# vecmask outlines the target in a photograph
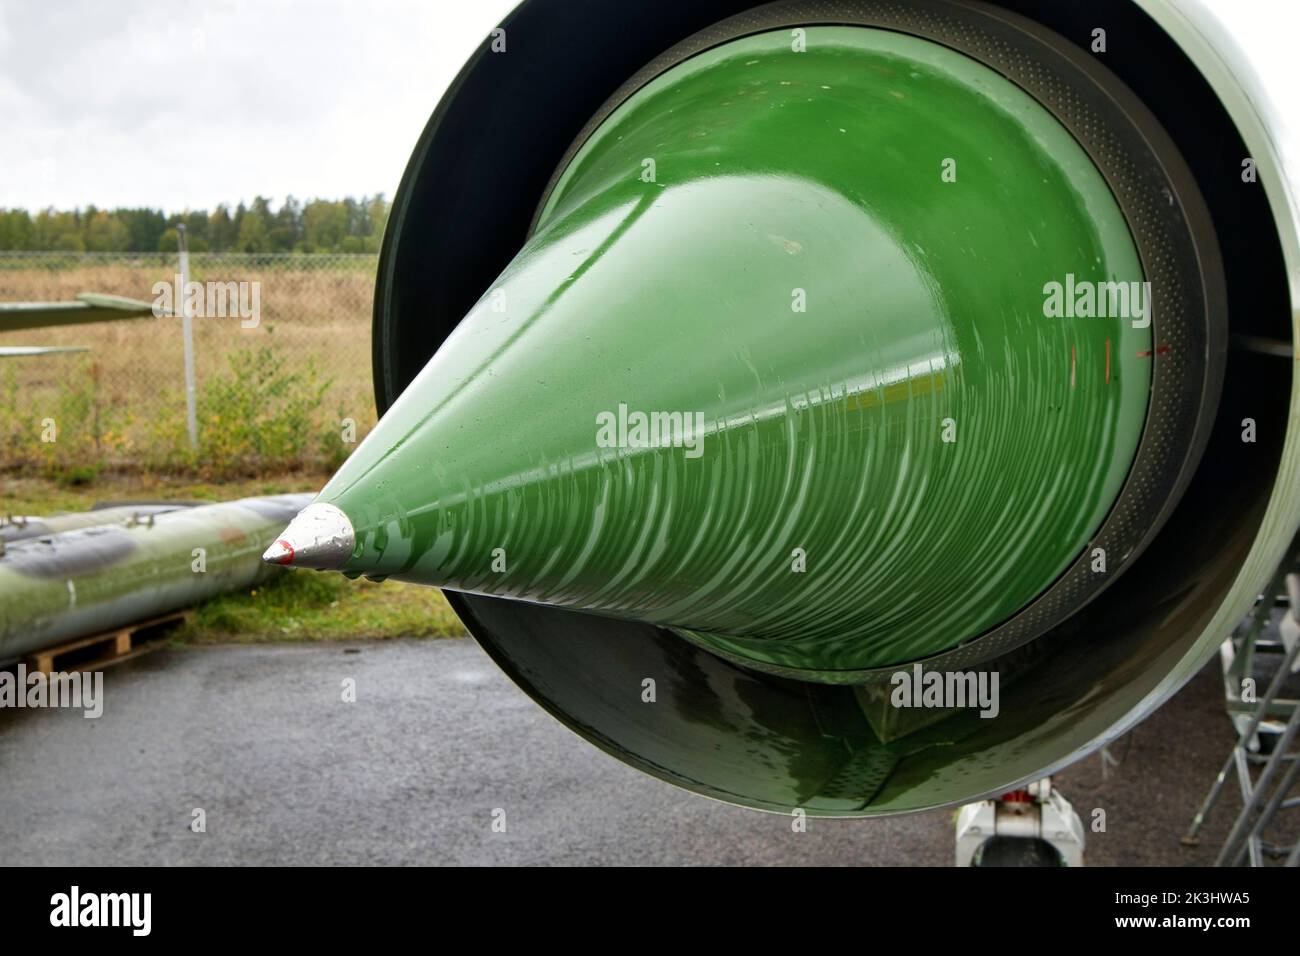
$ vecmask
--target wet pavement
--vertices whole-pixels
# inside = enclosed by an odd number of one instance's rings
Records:
[[[122,865],[127,864],[822,864],[949,865],[952,854],[952,809],[877,821],[810,820],[806,833],[792,833],[790,818],[740,809],[688,794],[627,768],[574,736],[513,687],[471,640],[445,640],[321,645],[227,646],[159,651],[106,672],[104,715],[89,721],[78,711],[0,711],[0,864]],[[1093,806],[1107,809],[1107,833],[1089,835],[1088,862],[1093,865],[1178,865],[1210,863],[1240,803],[1231,792],[1196,850],[1179,846],[1180,837],[1232,743],[1215,661],[1178,696],[1110,750],[1119,763],[1104,775],[1097,754],[1058,776],[1057,783],[1086,821]],[[192,832],[196,808],[203,811],[207,832]],[[355,681],[355,703],[344,702],[344,681]],[[497,809],[505,810],[505,833],[492,828]]]

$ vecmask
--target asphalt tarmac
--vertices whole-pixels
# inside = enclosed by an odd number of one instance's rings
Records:
[[[469,639],[321,645],[223,646],[159,651],[106,672],[104,716],[94,721],[68,710],[0,710],[0,865],[302,864],[951,865],[954,810],[880,820],[809,820],[807,832],[793,833],[789,817],[734,808],[683,792],[620,764],[577,738],[515,689]],[[1057,777],[1057,784],[1087,821],[1091,807],[1105,806],[1108,830],[1088,836],[1089,865],[1183,865],[1210,863],[1240,804],[1231,791],[1196,849],[1183,848],[1178,841],[1233,741],[1215,661],[1168,704],[1110,750],[1118,765],[1105,768],[1096,754]],[[347,679],[355,682],[355,703],[342,700]],[[207,832],[194,832],[195,810],[202,810]],[[492,825],[504,810],[505,833]]]

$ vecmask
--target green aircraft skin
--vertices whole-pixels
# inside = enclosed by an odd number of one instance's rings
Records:
[[[0,332],[5,332],[151,317],[156,316],[152,303],[123,297],[81,292],[75,302],[45,303],[0,303]]]
[[[51,303],[0,303],[0,333],[151,317],[160,315],[151,303],[124,297],[81,292],[75,302]],[[0,358],[22,358],[88,352],[87,347],[0,346]]]
[[[91,350],[86,347],[34,347],[21,346],[17,347],[0,347],[0,358],[19,358],[40,357],[54,355],[86,353]]]

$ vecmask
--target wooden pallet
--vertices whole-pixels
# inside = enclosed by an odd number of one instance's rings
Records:
[[[132,659],[161,646],[162,638],[190,620],[193,615],[193,610],[183,610],[35,652],[25,659],[28,670],[44,673],[97,670]]]

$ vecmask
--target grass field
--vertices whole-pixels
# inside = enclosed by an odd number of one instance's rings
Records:
[[[354,421],[356,438],[362,438],[374,422],[370,367],[370,328],[375,260],[364,256],[264,262],[250,257],[193,257],[193,281],[260,282],[260,320],[256,328],[243,328],[238,317],[197,319],[193,322],[202,450],[190,456],[186,438],[183,345],[179,319],[153,318],[0,334],[0,345],[89,346],[90,353],[0,361],[0,434],[7,468],[43,466],[46,472],[111,466],[119,469],[184,468],[192,473],[254,473],[261,468],[336,461],[350,450],[343,442],[344,420]],[[70,263],[51,259],[58,269],[0,256],[0,301],[67,301],[88,290],[152,301],[154,282],[173,282],[173,267],[158,257]],[[47,418],[58,422],[57,444],[42,443],[42,427]],[[250,371],[268,360],[279,363],[275,374],[261,382]],[[291,377],[293,394],[276,393],[276,382]]]
[[[372,640],[405,637],[436,637],[463,636],[465,630],[439,591],[393,582],[350,581],[341,575],[291,571],[259,589],[222,596],[199,607],[193,621],[176,636],[178,641],[197,643]],[[307,472],[217,483],[147,474],[104,474],[87,487],[67,488],[40,478],[0,475],[0,510],[7,514],[47,515],[59,511],[85,511],[98,503],[129,500],[224,501],[245,497],[320,490],[328,476]]]
[[[248,497],[319,491],[328,479],[328,473],[305,471],[218,482],[156,473],[107,473],[84,485],[68,487],[38,476],[18,474],[0,474],[0,512],[7,514],[45,515],[61,511],[72,512],[89,510],[98,504],[127,500],[132,501],[159,500],[186,502],[219,502]]]
[[[464,637],[465,630],[439,590],[392,582],[376,584],[362,580],[352,582],[342,576],[295,571],[260,589],[218,598],[200,607],[191,623],[177,636],[179,640],[200,643],[252,643],[256,642],[381,640],[402,637]]]

